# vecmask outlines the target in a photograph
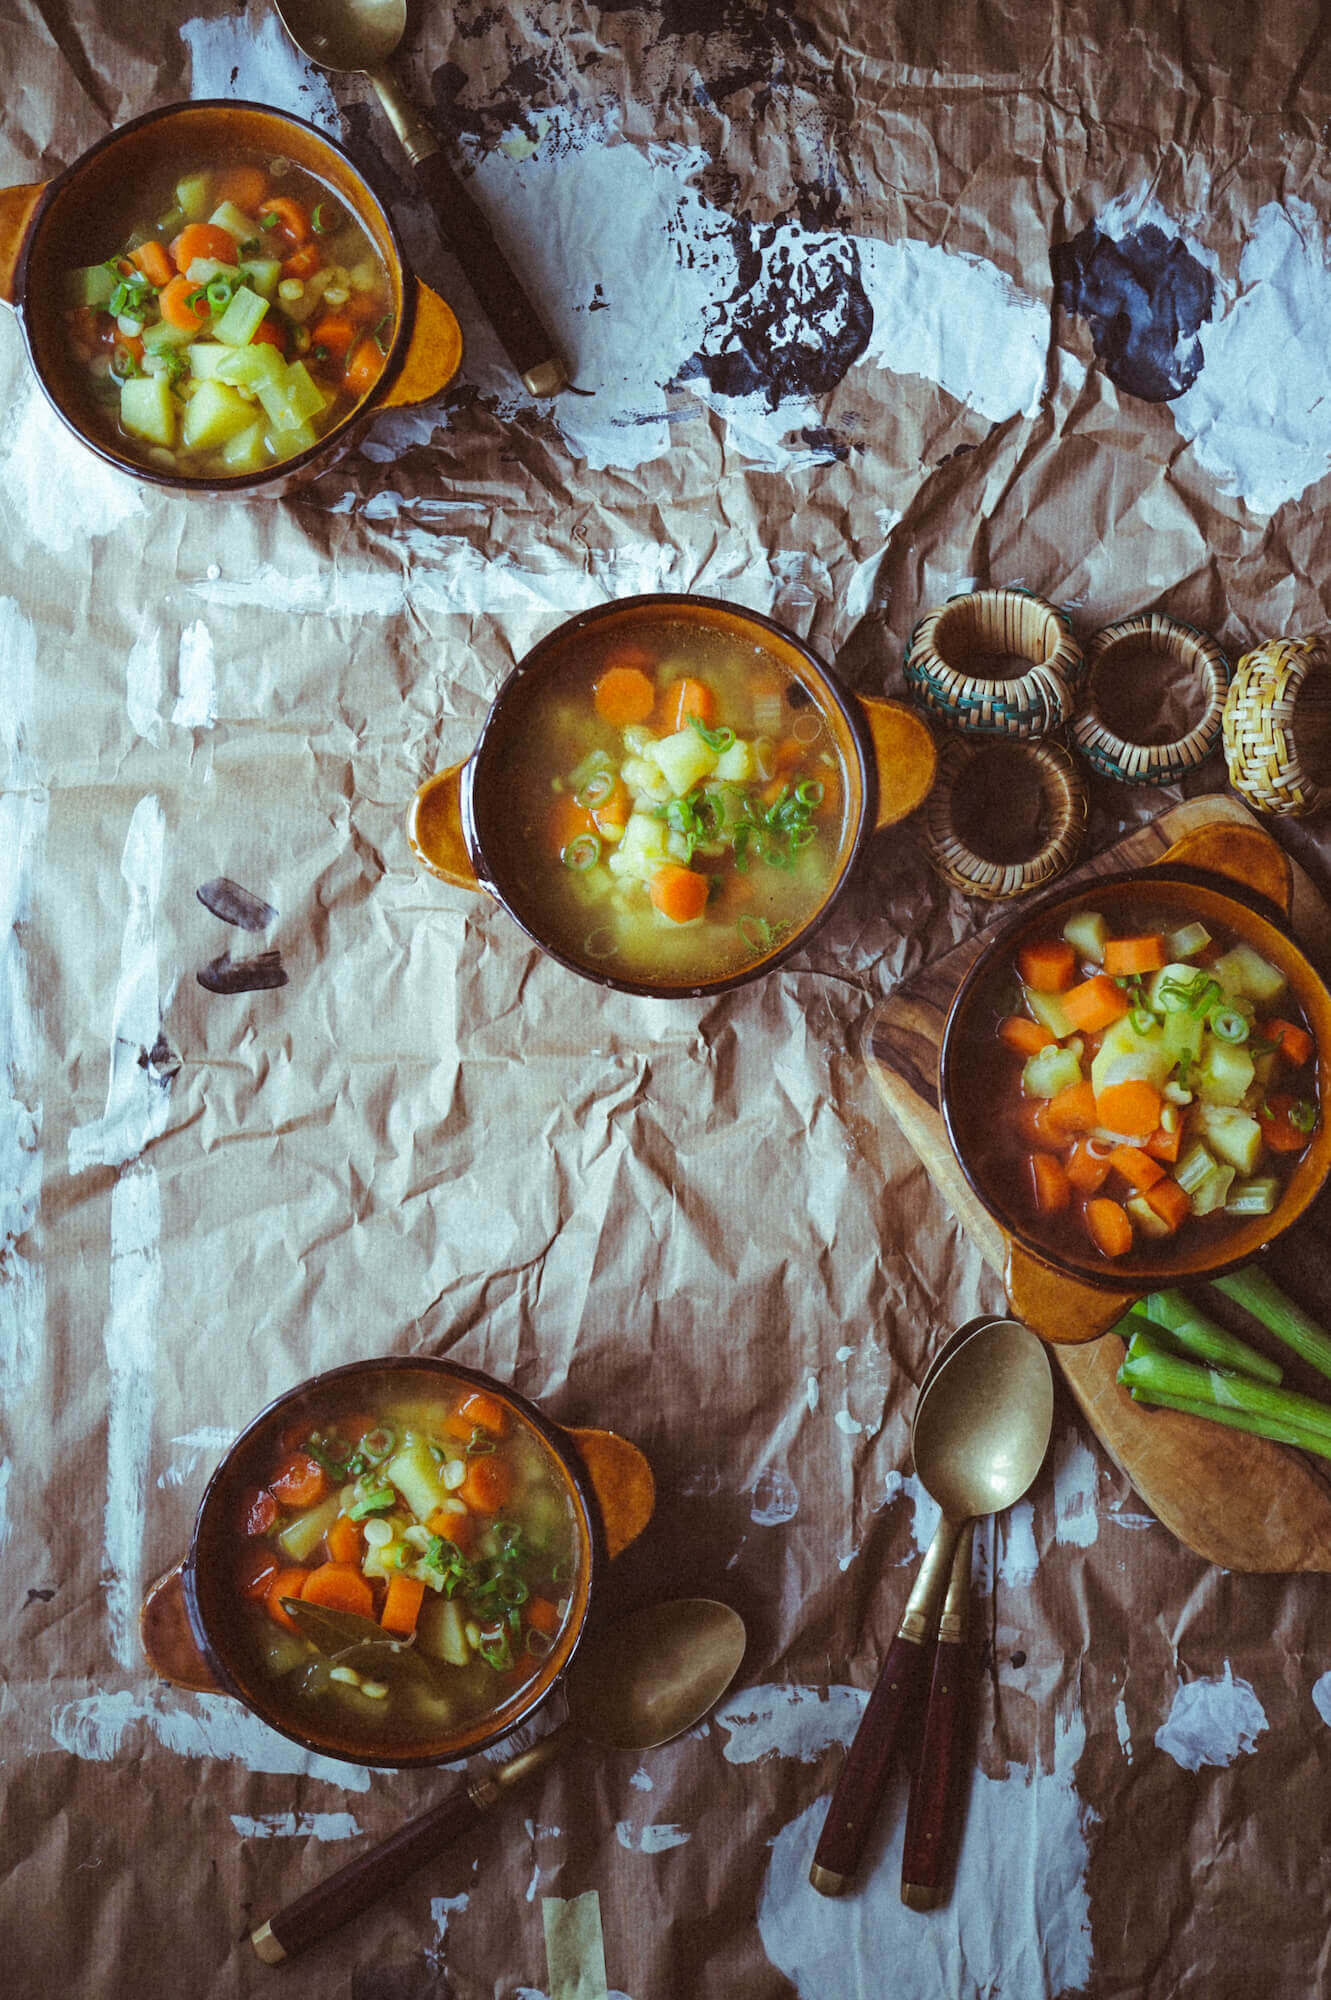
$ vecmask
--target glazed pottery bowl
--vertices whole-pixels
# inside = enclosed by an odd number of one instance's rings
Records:
[[[901,703],[852,694],[810,647],[774,620],[712,598],[682,594],[651,594],[620,600],[574,617],[542,640],[508,676],[494,699],[470,758],[429,778],[413,799],[407,822],[408,841],[419,864],[442,881],[492,895],[541,949],[581,976],[621,991],[665,998],[723,991],[762,976],[803,947],[835,907],[868,840],[876,830],[904,819],[928,795],[937,763],[928,725]],[[512,772],[554,678],[588,645],[646,636],[663,624],[691,627],[763,653],[799,687],[824,724],[846,779],[847,806],[828,884],[811,917],[742,967],[714,978],[649,979],[617,975],[555,940],[540,897],[528,885],[512,837]]]
[[[430,400],[451,382],[461,359],[461,336],[452,310],[412,272],[389,212],[345,153],[311,124],[260,105],[232,100],[202,100],[156,109],[107,135],[52,181],[0,191],[0,298],[16,311],[34,374],[55,411],[88,450],[132,478],[176,490],[227,495],[260,491],[271,498],[327,466],[382,409]],[[369,234],[386,269],[392,296],[395,331],[378,380],[367,396],[306,451],[262,471],[229,478],[201,477],[145,462],[86,423],[77,371],[63,332],[67,271],[89,262],[89,221],[113,205],[122,210],[124,189],[150,182],[182,158],[225,159],[238,152],[288,158],[326,184]]]
[[[953,1152],[972,1190],[1003,1232],[1008,1246],[1007,1281],[1012,1309],[1047,1340],[1083,1341],[1107,1329],[1135,1298],[1160,1288],[1210,1278],[1250,1260],[1304,1215],[1331,1174],[1331,990],[1288,929],[1291,872],[1283,853],[1265,833],[1224,822],[1198,828],[1147,870],[1099,878],[1045,897],[995,935],[962,983],[949,1010],[940,1055],[940,1106]],[[1315,1038],[1320,1122],[1288,1174],[1276,1208],[1271,1214],[1230,1218],[1223,1229],[1140,1241],[1127,1256],[1109,1263],[1071,1231],[1055,1240],[1041,1232],[1022,1185],[993,1145],[993,1028],[1002,987],[1011,985],[1013,963],[1023,944],[1057,931],[1076,909],[1099,910],[1113,931],[1117,912],[1127,933],[1143,903],[1181,925],[1191,919],[1232,934],[1280,969]]]
[[[431,1358],[388,1358],[351,1364],[317,1376],[275,1400],[237,1436],[212,1476],[200,1502],[187,1557],[149,1590],[141,1620],[145,1649],[158,1674],[175,1684],[233,1695],[271,1727],[311,1751],[374,1767],[448,1763],[463,1758],[508,1734],[547,1697],[581,1644],[600,1571],[616,1540],[612,1504],[603,1504],[596,1452],[585,1441],[607,1440],[640,1462],[636,1449],[604,1432],[567,1433],[511,1388],[478,1371]],[[391,1733],[371,1747],[320,1719],[301,1727],[257,1662],[252,1640],[247,1644],[236,1581],[238,1554],[245,1549],[245,1514],[268,1469],[301,1438],[357,1407],[374,1409],[379,1398],[434,1403],[460,1391],[481,1391],[504,1407],[509,1431],[537,1441],[548,1481],[565,1497],[572,1526],[574,1557],[567,1614],[535,1673],[495,1706],[457,1721],[450,1733],[428,1741],[396,1739]]]

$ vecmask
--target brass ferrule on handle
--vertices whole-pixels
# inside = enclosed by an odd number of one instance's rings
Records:
[[[921,1645],[933,1636],[939,1602],[947,1588],[959,1537],[965,1524],[961,1519],[950,1523],[945,1517],[929,1547],[914,1584],[898,1632],[899,1637]]]
[[[969,1608],[972,1556],[975,1522],[973,1518],[965,1523],[957,1543],[938,1631],[939,1642],[946,1644],[960,1644],[966,1639],[969,1623]]]
[[[417,112],[390,69],[384,65],[377,65],[365,71],[390,122],[413,166],[441,150],[440,140],[431,128]]]

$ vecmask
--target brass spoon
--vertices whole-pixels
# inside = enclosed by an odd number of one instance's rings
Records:
[[[300,1897],[252,1933],[251,1942],[258,1956],[271,1965],[292,1958],[399,1886],[406,1877],[579,1738],[633,1751],[657,1748],[696,1724],[720,1699],[738,1671],[746,1646],[746,1630],[736,1611],[709,1599],[684,1599],[649,1607],[584,1640],[565,1680],[568,1718],[538,1743],[472,1781]]]
[[[368,77],[410,161],[418,181],[477,298],[529,392],[541,398],[554,395],[568,384],[567,369],[552,339],[496,241],[486,217],[443,157],[440,139],[415,109],[388,64],[406,31],[407,0],[273,0],[290,38],[310,60],[335,73],[362,72]]]
[[[927,1379],[912,1423],[912,1452],[920,1481],[942,1509],[942,1517],[835,1789],[809,1874],[819,1893],[838,1896],[850,1887],[869,1834],[902,1725],[913,1708],[927,1658],[926,1646],[964,1534],[973,1518],[1008,1508],[1027,1490],[1043,1459],[1052,1427],[1053,1387],[1047,1353],[1037,1337],[1014,1320],[997,1320],[970,1331]]]

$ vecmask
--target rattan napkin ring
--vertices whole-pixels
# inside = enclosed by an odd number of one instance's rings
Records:
[[[1086,647],[1086,677],[1080,705],[1070,731],[1077,749],[1100,775],[1125,784],[1161,784],[1177,780],[1220,747],[1223,713],[1231,676],[1228,659],[1214,640],[1193,627],[1157,612],[1124,619],[1097,632]],[[1117,655],[1148,653],[1198,679],[1206,695],[1205,711],[1200,721],[1179,740],[1162,744],[1132,743],[1108,727],[1096,710],[1096,688]]]
[[[959,785],[970,767],[990,746],[953,738],[941,747],[936,782],[920,818],[920,837],[931,867],[947,882],[968,896],[1001,901],[1025,894],[1055,879],[1072,866],[1085,836],[1088,800],[1084,777],[1070,753],[1055,743],[1023,743],[1018,747],[1035,768],[1050,818],[1050,834],[1038,854],[1009,863],[985,858],[969,847],[958,832],[954,807]]]
[[[1306,816],[1331,806],[1331,786],[1310,777],[1301,762],[1294,724],[1296,706],[1316,702],[1325,715],[1331,699],[1331,681],[1314,691],[1310,685],[1331,668],[1331,650],[1322,638],[1273,639],[1242,656],[1236,669],[1223,713],[1223,737],[1230,782],[1252,806],[1266,813]]]
[[[1039,738],[1061,726],[1071,711],[1084,671],[1083,657],[1066,615],[1054,605],[1019,588],[977,590],[954,598],[921,618],[910,637],[904,660],[905,680],[920,703],[962,732],[1020,739]],[[984,654],[1014,655],[1031,663],[1025,673],[1007,680],[981,676],[967,670],[967,661]]]

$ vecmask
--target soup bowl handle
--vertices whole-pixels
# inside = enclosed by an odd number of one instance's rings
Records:
[[[186,1559],[182,1558],[148,1587],[140,1612],[140,1637],[146,1657],[156,1676],[169,1684],[197,1692],[225,1693],[194,1638],[184,1600],[183,1575]]]
[[[433,774],[417,790],[407,811],[406,828],[407,841],[418,864],[438,879],[462,889],[479,893],[482,886],[472,865],[463,830],[460,801],[460,781],[466,760]]]
[[[1104,1334],[1137,1302],[1140,1292],[1103,1289],[1064,1275],[1028,1252],[1017,1242],[1009,1240],[1004,1277],[1010,1311],[1044,1341],[1056,1345],[1081,1345]]]
[[[384,394],[371,398],[376,409],[416,405],[430,401],[449,386],[456,374],[462,359],[462,337],[458,321],[449,305],[424,282],[416,280],[415,319],[403,364]]]
[[[932,788],[937,769],[937,751],[931,731],[920,716],[900,702],[856,694],[855,699],[869,728],[877,770],[879,799],[874,831],[899,823],[924,802]]]
[[[1292,911],[1293,880],[1290,860],[1278,843],[1260,827],[1223,820],[1213,820],[1180,836],[1153,865],[1185,865],[1234,882],[1272,904],[1287,919]]]
[[[16,302],[14,288],[17,269],[23,246],[34,212],[46,189],[47,183],[17,185],[0,191],[0,302],[13,306]]]

